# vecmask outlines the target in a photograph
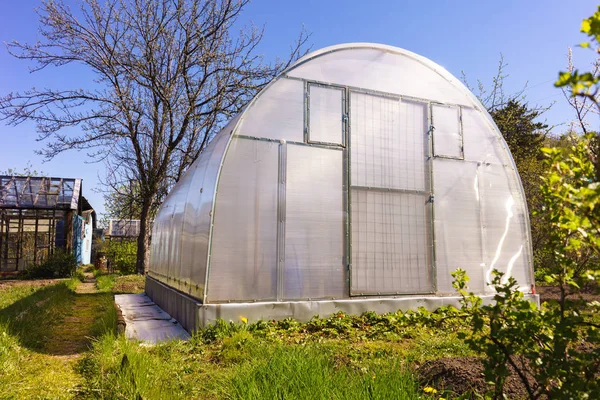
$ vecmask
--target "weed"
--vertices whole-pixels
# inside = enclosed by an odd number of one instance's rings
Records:
[[[104,292],[110,292],[113,288],[115,281],[116,275],[114,274],[107,274],[105,275],[100,275],[96,276],[96,286],[99,291]]]

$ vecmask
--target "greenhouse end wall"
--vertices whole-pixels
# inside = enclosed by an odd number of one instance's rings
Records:
[[[242,317],[252,320],[292,317],[304,319],[341,310],[349,312],[380,311],[423,305],[431,309],[458,301],[451,284],[451,272],[462,267],[471,276],[470,289],[489,299],[491,271],[497,269],[518,280],[521,290],[528,294],[533,283],[531,242],[527,209],[518,173],[504,140],[486,110],[464,86],[441,67],[420,56],[394,47],[370,44],[349,44],[323,49],[303,57],[269,85],[216,136],[168,196],[155,221],[147,293],[190,330],[222,318],[239,321]]]

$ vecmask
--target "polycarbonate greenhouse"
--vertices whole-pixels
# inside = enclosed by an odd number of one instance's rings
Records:
[[[485,108],[461,82],[434,62],[403,49],[382,45],[355,43],[330,47],[305,55],[270,84],[216,136],[167,197],[155,221],[146,290],[149,296],[190,331],[217,320],[308,318],[316,314],[323,316],[340,310],[356,314],[368,310],[383,312],[424,306],[431,309],[457,301],[450,272],[462,267],[471,278],[470,289],[484,296],[490,296],[491,271],[496,268],[517,279],[523,291],[529,293],[533,283],[532,256],[529,222],[522,186],[507,145]]]

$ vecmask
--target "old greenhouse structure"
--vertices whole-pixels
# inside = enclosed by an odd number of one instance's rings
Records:
[[[330,47],[305,55],[269,85],[238,115],[230,121],[216,136],[167,197],[154,223],[150,267],[146,285],[147,294],[190,331],[221,318],[231,321],[292,318],[304,320],[316,314],[324,316],[340,310],[354,314],[369,310],[383,312],[424,306],[430,309],[457,302],[450,273],[462,267],[471,278],[470,289],[484,296],[492,296],[487,285],[495,268],[518,280],[522,290],[530,295],[533,279],[530,230],[523,190],[510,152],[489,114],[469,90],[442,67],[419,55],[391,46],[356,43]]]
[[[41,263],[58,249],[63,249],[72,253],[80,264],[90,263],[92,240],[92,231],[96,223],[96,212],[82,195],[82,180],[68,178],[21,176],[0,176],[0,273],[19,273],[34,264]]]

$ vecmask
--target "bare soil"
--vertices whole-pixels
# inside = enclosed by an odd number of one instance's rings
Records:
[[[567,293],[567,299],[573,300],[577,300],[582,299],[588,302],[593,301],[600,301],[600,293],[596,285],[590,285],[585,287],[584,287],[577,293]],[[536,286],[536,290],[540,297],[540,301],[543,302],[551,300],[560,300],[561,296],[561,292],[559,286]]]
[[[18,279],[12,280],[0,280],[0,290],[6,288],[22,286],[35,287],[41,287],[49,285],[55,284],[61,281],[68,280],[66,279],[47,279],[25,280],[16,280]]]
[[[444,390],[452,392],[457,395],[466,395],[474,393],[483,394],[493,389],[486,382],[484,375],[484,368],[481,359],[477,357],[457,357],[455,358],[445,358],[428,361],[419,367],[416,372],[419,380],[422,385],[432,386],[438,390]],[[527,390],[516,372],[510,366],[511,375],[507,378],[504,388],[504,392],[507,398],[514,399],[527,398]],[[534,386],[535,382],[528,376],[529,385]],[[479,398],[473,395],[472,398]]]
[[[113,288],[113,292],[117,294],[130,293],[140,293],[144,292],[145,288],[145,277],[141,275],[128,275],[126,276],[120,276],[115,279],[115,283]]]

